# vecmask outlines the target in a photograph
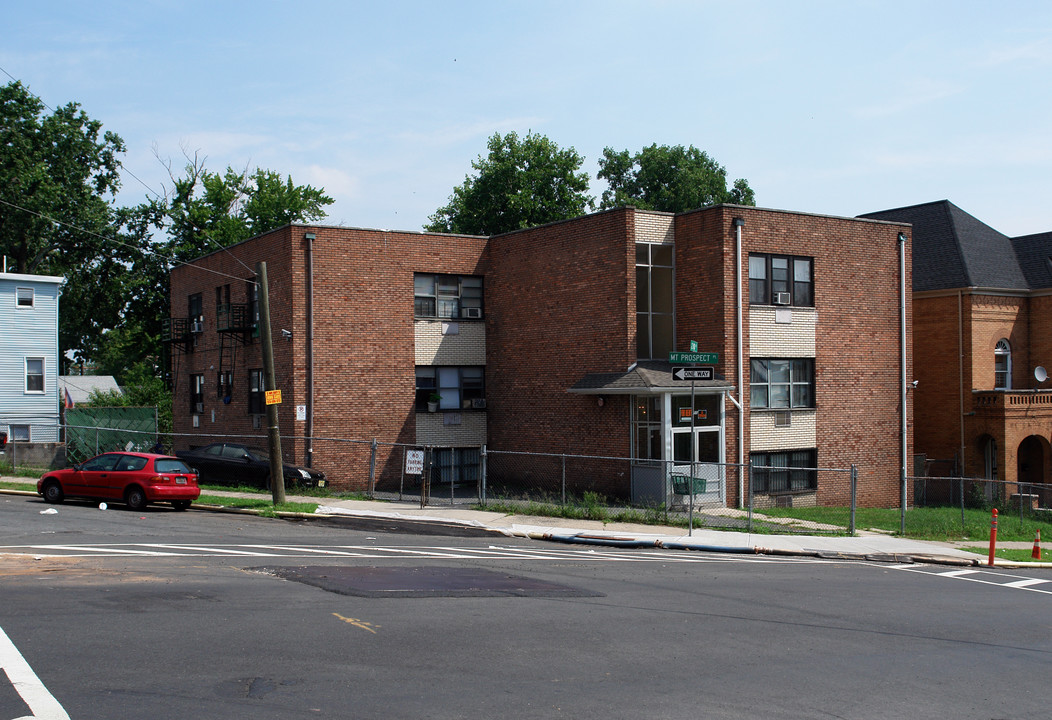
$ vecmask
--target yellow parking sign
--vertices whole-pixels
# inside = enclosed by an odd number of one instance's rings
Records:
[[[265,392],[265,401],[266,405],[281,404],[282,400],[281,397],[281,390],[270,390]]]

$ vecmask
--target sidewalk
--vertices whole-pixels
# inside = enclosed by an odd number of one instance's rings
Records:
[[[645,547],[727,553],[809,557],[896,563],[929,563],[965,566],[986,566],[986,557],[960,549],[952,543],[931,542],[895,537],[880,533],[860,531],[855,537],[787,534],[758,534],[697,528],[689,535],[685,528],[506,514],[463,507],[435,505],[421,508],[416,503],[329,499],[289,495],[288,502],[320,503],[315,515],[295,515],[301,518],[334,519],[348,517],[429,524],[435,531],[460,529],[556,542],[617,547]],[[1052,562],[1014,562],[996,559],[996,567],[1052,567]],[[35,486],[24,478],[2,477],[2,481],[27,482],[26,491],[0,490],[5,493],[35,494]],[[259,494],[207,490],[206,495],[253,498],[260,498]],[[196,502],[192,507],[202,511],[222,509]],[[1031,546],[1024,543],[1000,543],[1000,547]],[[983,544],[972,540],[967,545],[974,546]]]

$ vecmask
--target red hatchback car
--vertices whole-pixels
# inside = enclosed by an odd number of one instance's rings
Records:
[[[37,491],[48,503],[60,503],[67,497],[74,497],[123,501],[130,509],[140,510],[150,503],[170,502],[176,510],[186,510],[200,495],[196,472],[181,459],[163,455],[133,452],[109,452],[69,468],[48,472],[37,482]]]

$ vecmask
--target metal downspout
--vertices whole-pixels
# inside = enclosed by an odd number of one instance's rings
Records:
[[[307,354],[308,358],[307,377],[307,423],[306,427],[307,445],[305,462],[308,468],[313,467],[314,403],[314,322],[313,318],[314,302],[313,244],[316,233],[309,232],[304,234],[307,241],[307,278],[308,292],[307,315]]]
[[[742,230],[744,223],[743,218],[734,218],[736,242],[735,252],[736,268],[736,326],[737,356],[736,360],[737,370],[737,390],[738,400],[736,404],[739,416],[739,425],[737,435],[737,442],[738,508],[742,509],[744,505],[744,481],[743,477],[744,451],[743,437],[744,431],[743,387],[744,381],[743,358],[743,305],[742,282]]]
[[[965,427],[964,404],[964,359],[963,336],[963,292],[958,289],[958,350],[959,380],[958,384],[959,396],[959,413],[960,447],[961,451],[959,473],[961,477],[965,477]]]
[[[907,479],[908,453],[907,440],[908,433],[907,422],[907,389],[908,385],[907,370],[906,300],[906,284],[905,251],[907,237],[904,232],[898,232],[900,270],[900,392],[901,414],[901,489],[901,506],[902,510],[901,529],[904,533],[906,507],[907,503]]]

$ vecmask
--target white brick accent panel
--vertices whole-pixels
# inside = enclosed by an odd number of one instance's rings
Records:
[[[816,418],[816,410],[811,409],[803,410],[791,410],[791,424],[787,427],[775,427],[776,412],[751,412],[749,416],[750,420],[750,451],[776,451],[817,447]]]
[[[485,323],[476,321],[453,321],[419,320],[415,322],[415,365],[481,366],[486,364],[485,332]],[[448,334],[451,325],[456,326],[456,334]],[[445,326],[447,333],[442,332]]]
[[[755,306],[748,309],[749,335],[749,352],[751,356],[761,358],[816,357],[816,336],[817,314],[813,308],[780,308],[764,306]]]
[[[635,218],[636,242],[661,243],[670,244],[674,243],[674,216],[670,214],[641,212],[636,213]]]
[[[416,443],[420,444],[452,446],[456,447],[485,445],[487,436],[487,417],[486,412],[460,412],[461,423],[457,425],[445,425],[445,412],[426,413],[416,413]]]

